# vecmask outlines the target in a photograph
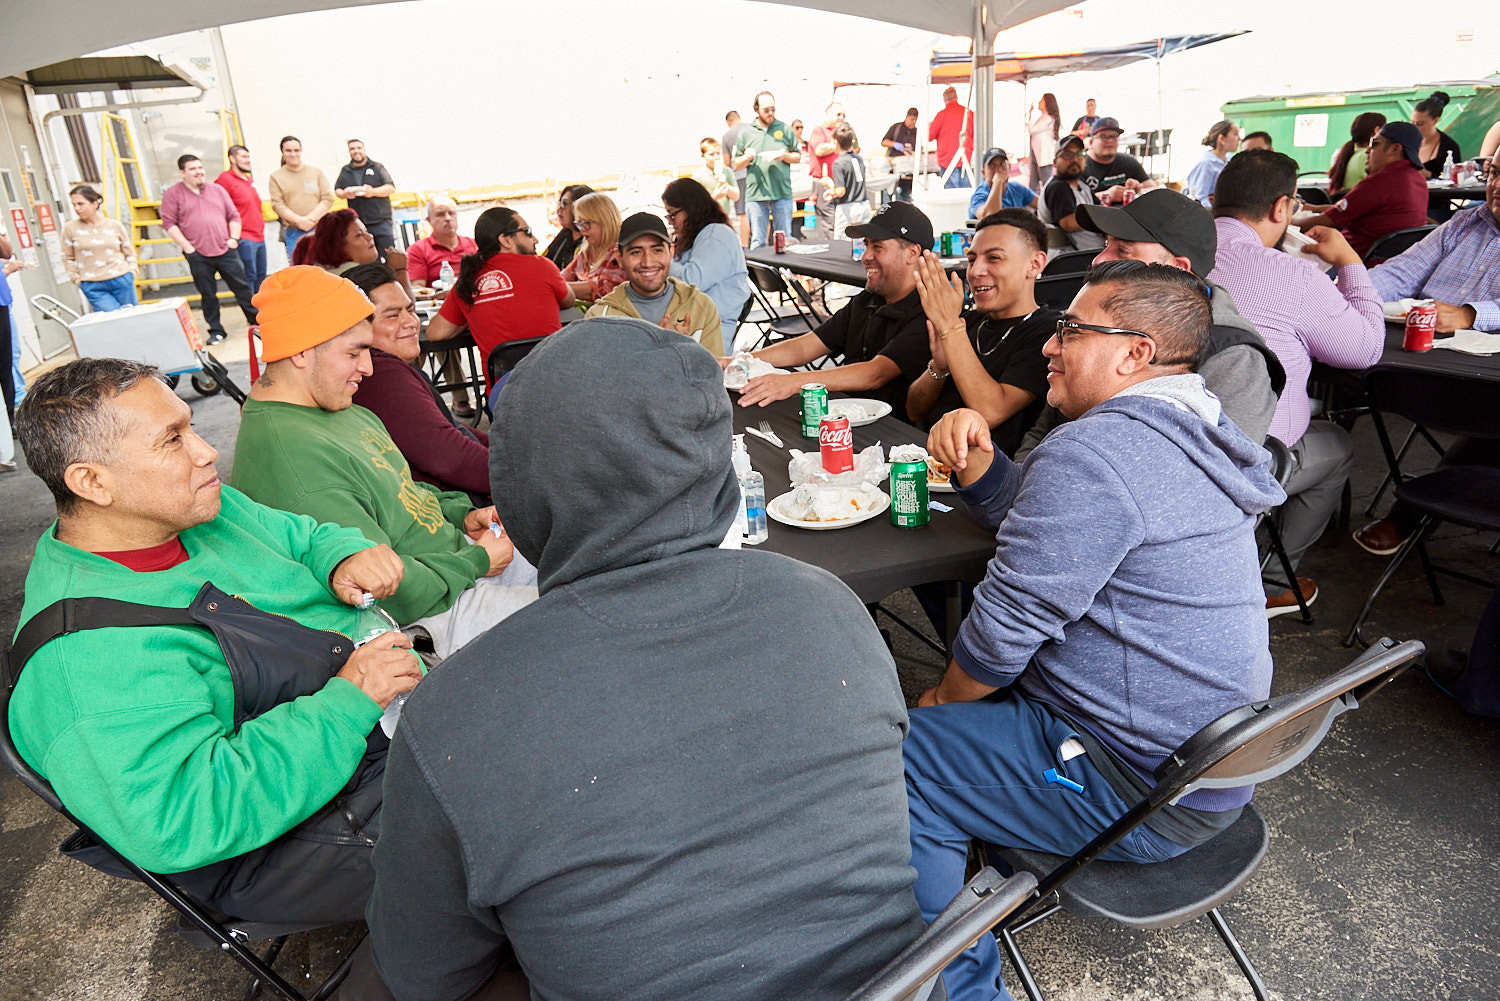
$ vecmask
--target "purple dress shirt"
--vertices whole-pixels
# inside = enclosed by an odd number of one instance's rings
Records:
[[[1364,369],[1376,363],[1383,352],[1385,331],[1382,304],[1362,263],[1339,268],[1337,286],[1315,264],[1266,246],[1248,223],[1223,216],[1215,220],[1218,237],[1216,264],[1208,278],[1229,291],[1241,315],[1250,320],[1286,369],[1287,379],[1268,432],[1290,447],[1300,441],[1310,421],[1310,402],[1306,387],[1313,360],[1344,369]]]
[[[1370,272],[1371,282],[1384,301],[1395,301],[1406,297],[1429,298],[1452,304],[1472,306],[1476,312],[1475,329],[1492,331],[1500,330],[1500,257],[1500,226],[1487,204],[1460,211],[1407,251],[1381,264]]]
[[[220,256],[228,252],[229,224],[241,222],[240,217],[227,192],[217,184],[207,183],[195,194],[184,181],[169,187],[163,193],[160,209],[163,229],[178,227],[197,253],[210,257]]]

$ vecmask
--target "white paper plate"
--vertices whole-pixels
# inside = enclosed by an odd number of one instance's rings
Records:
[[[929,494],[936,493],[955,493],[956,491],[953,485],[949,481],[939,482],[935,482],[929,479],[928,484],[928,488]]]
[[[795,491],[789,491],[769,501],[766,509],[769,517],[776,522],[793,527],[815,531],[822,531],[839,529],[862,523],[883,514],[889,508],[890,498],[882,491],[881,500],[874,509],[840,521],[813,522],[792,518],[785,511],[785,506],[790,500]]]
[[[864,411],[868,415],[859,419],[850,418],[851,427],[868,425],[892,413],[893,407],[888,403],[878,400],[863,398],[847,398],[843,399],[829,399],[828,404],[828,413],[837,416],[845,416],[844,411],[853,405]]]

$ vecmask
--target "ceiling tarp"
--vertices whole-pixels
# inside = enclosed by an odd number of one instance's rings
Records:
[[[200,86],[187,72],[165,66],[157,58],[141,55],[101,57],[81,57],[47,65],[27,72],[26,79],[38,93],[89,92],[183,86]]]
[[[1023,82],[1031,78],[1075,72],[1107,70],[1145,59],[1160,59],[1168,55],[1246,34],[1244,30],[1217,33],[1171,36],[1117,46],[1044,52],[1008,52],[995,54],[995,80]],[[963,83],[969,81],[971,57],[964,53],[935,53],[931,62],[932,82],[937,83]]]
[[[134,0],[104,4],[98,0],[0,0],[0,22],[5,28],[0,40],[0,76],[20,75],[33,68],[145,39],[239,22],[311,11],[379,4],[396,0],[215,0]],[[770,0],[761,0],[861,17],[944,34],[972,36],[977,2],[987,6],[986,27],[989,35],[1070,5],[1068,0]]]

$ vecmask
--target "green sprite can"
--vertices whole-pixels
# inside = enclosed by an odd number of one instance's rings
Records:
[[[915,461],[892,461],[890,474],[891,518],[892,524],[899,528],[913,528],[927,525],[930,519],[927,468],[925,460],[919,459]]]
[[[817,439],[819,435],[819,426],[823,417],[828,411],[828,398],[826,384],[810,383],[802,386],[800,394],[801,408],[800,416],[802,436]]]

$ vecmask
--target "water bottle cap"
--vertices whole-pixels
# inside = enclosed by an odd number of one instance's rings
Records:
[[[372,593],[365,592],[357,606],[359,609],[364,610],[374,607],[376,599]]]

